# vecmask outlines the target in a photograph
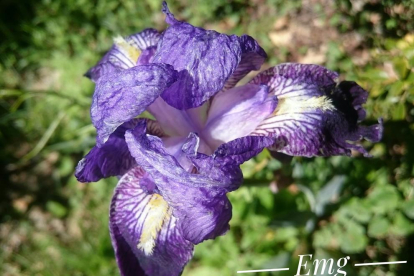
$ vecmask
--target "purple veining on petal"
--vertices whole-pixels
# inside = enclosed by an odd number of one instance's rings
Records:
[[[260,46],[256,40],[251,37],[247,35],[242,35],[240,38],[241,48],[242,54],[241,59],[236,69],[227,81],[224,88],[225,90],[229,89],[233,87],[243,78],[250,72],[254,70],[259,70],[267,57],[267,55],[264,50]]]
[[[219,160],[221,164],[229,165],[230,164],[239,165],[250,159],[258,154],[265,148],[270,146],[275,142],[272,138],[264,136],[244,136],[246,137],[239,138],[224,144],[218,147],[214,154],[214,159]]]
[[[368,156],[369,155],[364,148],[354,143],[364,138],[374,142],[378,141],[382,135],[382,123],[370,127],[360,126],[358,123],[365,118],[365,112],[362,107],[367,97],[367,92],[355,83],[346,81],[336,84],[338,74],[318,65],[294,64],[282,64],[263,72],[253,79],[250,83],[269,85],[271,92],[277,96],[279,102],[275,111],[257,127],[253,134],[269,136],[275,138],[275,143],[270,149],[291,155],[308,156],[350,155],[352,148]]]
[[[139,165],[146,169],[145,165],[149,167],[148,171],[152,170],[155,171],[162,172],[164,176],[178,182],[182,181],[186,185],[185,183],[192,183],[191,187],[210,187],[223,192],[228,192],[228,185],[234,182],[233,176],[230,174],[226,177],[219,179],[209,177],[203,173],[195,174],[190,173],[183,169],[175,157],[169,154],[168,153],[162,140],[158,137],[146,134],[146,121],[142,119],[133,130],[128,131],[125,136],[129,148],[132,155],[137,161],[139,158]],[[199,147],[201,144],[197,135],[193,133],[189,135],[185,143],[183,143],[183,148],[188,158],[192,158],[195,154],[188,150],[188,143],[194,143],[193,149],[197,149],[198,156],[200,154]],[[209,158],[213,158],[214,157],[202,154]],[[218,168],[221,164],[215,164]]]
[[[101,147],[96,146],[77,164],[75,175],[79,182],[94,182],[106,177],[122,175],[137,164],[131,155],[125,141],[124,135],[126,130],[134,127],[137,121],[132,119],[132,121],[125,123],[119,127],[115,132],[111,134],[107,142]]]
[[[136,34],[134,34],[126,38],[126,39],[129,43],[129,40],[133,45],[142,51],[149,49],[155,46],[156,46],[160,39],[161,35],[162,34],[155,29],[151,28],[148,28]]]
[[[181,167],[175,158],[167,153],[161,140],[157,137],[145,134],[145,121],[142,121],[135,129],[126,133],[126,140],[131,153],[140,167],[144,169],[150,174],[162,196],[173,209],[173,214],[177,217],[185,238],[196,244],[208,239],[224,234],[228,229],[228,222],[231,217],[231,205],[226,196],[226,190],[229,179],[233,176],[227,176],[219,182],[210,175],[190,173]]]
[[[122,49],[122,46],[115,44],[112,47],[97,64],[86,72],[85,75],[96,83],[103,75],[110,74],[139,65],[148,64],[151,60],[156,50],[156,46],[161,36],[161,35],[156,29],[148,28],[136,34],[134,34],[125,38],[126,47],[132,46],[131,50],[136,50],[139,56],[138,60],[132,60],[128,55],[128,49]]]
[[[176,70],[180,71],[177,82],[165,91],[162,95],[163,99],[168,103],[178,109],[187,109],[197,107],[201,105],[223,88],[226,82],[230,79],[229,87],[233,86],[240,78],[247,74],[250,70],[259,68],[265,57],[264,51],[251,37],[247,36],[237,37],[239,36],[221,34],[214,31],[206,30],[191,25],[185,22],[181,22],[175,19],[173,15],[168,9],[167,5],[164,1],[163,7],[163,11],[166,15],[166,21],[171,25],[164,33],[162,38],[159,43],[157,51],[152,62],[157,62],[171,64]],[[235,73],[233,79],[230,78]]]
[[[162,64],[148,64],[134,67],[115,74],[107,75],[97,83],[91,107],[91,115],[92,121],[97,130],[97,145],[102,146],[108,138],[111,133],[121,124],[130,120],[142,113],[148,106],[158,98],[160,94],[176,80],[176,72],[170,65]]]
[[[186,154],[187,158],[191,161],[194,167],[194,173],[202,175],[219,183],[226,185],[225,191],[228,192],[235,190],[239,187],[243,180],[243,176],[239,165],[245,161],[237,160],[237,155],[243,154],[250,149],[246,148],[238,148],[238,152],[234,146],[235,151],[232,152],[228,151],[222,151],[224,152],[216,151],[212,155],[203,153],[200,149],[203,145],[202,140],[194,133],[190,133],[182,147],[182,151]],[[228,146],[233,147],[234,143],[230,145],[231,141]],[[231,154],[233,155],[229,157],[227,153]],[[263,146],[260,150],[264,148]]]
[[[144,190],[141,183],[146,177],[146,172],[139,167],[135,167],[123,176],[120,180],[115,190],[110,209],[110,228],[111,238],[114,249],[117,262],[122,276],[147,275],[172,276],[179,276],[187,262],[192,258],[193,252],[193,244],[184,238],[182,231],[175,216],[171,214],[169,207],[160,195],[146,192],[146,187]]]
[[[96,182],[103,178],[106,178],[112,176],[120,176],[122,175],[136,165],[135,159],[131,155],[125,141],[125,137],[124,137],[126,130],[134,128],[139,120],[135,119],[123,124],[114,131],[110,136],[107,142],[101,147],[96,146],[81,160],[79,162],[76,168],[75,177],[81,182]],[[157,122],[146,118],[147,128],[147,133],[153,135],[160,137],[164,137],[165,135]]]
[[[317,89],[320,87],[328,88],[337,84],[338,73],[331,71],[324,67],[318,65],[308,64],[284,63],[268,69],[262,72],[248,83],[269,85],[270,91],[279,98],[282,96],[297,97],[306,96],[304,97],[319,96],[324,95],[324,92]]]

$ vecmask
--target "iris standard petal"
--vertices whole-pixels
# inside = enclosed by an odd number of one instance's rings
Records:
[[[178,218],[178,223],[182,230],[185,238],[195,244],[199,243],[206,239],[210,239],[223,234],[229,229],[228,223],[231,217],[231,205],[226,196],[226,189],[229,184],[228,179],[223,179],[219,182],[203,174],[190,173],[181,167],[176,159],[167,153],[161,139],[157,137],[145,134],[145,120],[142,123],[137,125],[134,130],[128,131],[125,136],[129,148],[132,155],[137,161],[139,166],[149,173],[156,184],[157,189],[161,195],[172,208],[174,216]]]
[[[107,142],[101,147],[96,146],[81,160],[79,162],[76,168],[75,177],[81,182],[93,182],[98,181],[103,178],[122,175],[136,165],[135,159],[131,155],[127,146],[124,135],[127,129],[131,129],[136,125],[137,121],[132,119],[130,122],[125,123],[116,129],[110,136]]]
[[[268,56],[255,39],[247,35],[242,35],[240,38],[241,50],[242,54],[241,59],[236,69],[227,81],[226,81],[224,89],[226,90],[233,87],[243,78],[250,72],[255,70],[259,70],[267,57]]]
[[[136,167],[123,176],[120,180],[115,190],[110,210],[110,232],[117,262],[122,276],[132,276],[141,275],[176,276],[180,275],[188,261],[192,258],[193,252],[193,244],[184,238],[176,217],[173,215],[170,207],[161,195],[148,190],[148,184],[151,180],[143,169]]]
[[[350,155],[352,149],[356,149],[368,157],[368,154],[364,148],[354,143],[364,138],[374,142],[380,140],[382,133],[382,123],[367,127],[358,124],[365,117],[365,113],[361,106],[366,100],[368,93],[354,82],[342,82],[337,84],[338,74],[318,65],[298,64],[291,64],[282,64],[264,71],[254,78],[250,83],[268,85],[271,91],[278,99],[278,105],[274,112],[257,127],[253,134],[273,137],[276,143],[270,148],[290,155],[309,156]]]
[[[209,107],[209,102],[204,103],[202,106],[185,110],[180,110],[173,107],[167,103],[159,96],[146,110],[153,115],[164,131],[168,136],[176,136],[185,137],[191,132],[195,132],[200,133],[204,127],[207,119],[207,115]]]
[[[153,62],[167,63],[173,65],[176,70],[180,72],[179,77],[177,82],[162,94],[163,99],[168,103],[178,109],[187,109],[197,107],[201,105],[223,88],[226,82],[236,70],[240,63],[244,54],[252,53],[252,55],[256,55],[260,58],[245,59],[240,70],[237,75],[240,76],[245,74],[247,69],[259,67],[259,63],[263,61],[264,51],[257,45],[253,43],[253,39],[247,36],[239,37],[231,34],[231,36],[193,26],[185,22],[181,22],[175,19],[173,15],[168,9],[167,5],[164,1],[163,7],[163,11],[166,15],[166,22],[171,25],[164,33],[162,38],[159,43]]]
[[[161,35],[157,30],[149,28],[125,38],[120,37],[114,38],[114,44],[112,47],[99,62],[84,75],[96,82],[104,75],[113,73],[121,70],[130,68],[137,65],[148,64],[151,60],[155,52],[157,44]]]
[[[111,75],[107,75],[97,83],[91,107],[91,115],[92,121],[97,130],[97,145],[100,147],[105,143],[109,136],[119,125],[132,119],[140,114],[153,102],[158,98],[160,94],[176,80],[176,72],[170,65],[162,64],[148,64],[134,67]]]
[[[211,147],[215,149],[222,144],[238,138],[246,136],[253,132],[258,125],[273,112],[277,104],[277,99],[273,96],[269,96],[269,90],[267,86],[263,85],[259,85],[247,84],[247,85],[236,87],[218,94],[214,98],[209,109],[208,118],[202,136]]]
[[[195,126],[191,118],[185,111],[179,110],[171,106],[167,103],[159,96],[146,110],[151,113],[159,123],[165,133],[169,136],[176,136],[185,137],[189,133],[195,130]]]

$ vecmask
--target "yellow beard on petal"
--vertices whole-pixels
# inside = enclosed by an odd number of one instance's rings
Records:
[[[135,65],[141,53],[141,51],[129,42],[124,39],[123,37],[119,36],[114,38],[114,44],[131,60]]]
[[[319,109],[323,111],[335,110],[334,106],[331,99],[326,96],[322,96],[318,97],[311,97],[307,99],[303,100],[298,100],[294,98],[280,98],[277,107],[272,115],[278,115],[290,113],[300,113],[306,110],[313,109]]]
[[[141,236],[137,248],[144,251],[145,255],[149,256],[152,255],[155,245],[156,240],[159,233],[164,224],[168,223],[171,217],[171,211],[169,207],[167,202],[163,198],[163,197],[157,194],[153,194],[151,198],[147,205],[148,210],[148,214],[143,226]]]

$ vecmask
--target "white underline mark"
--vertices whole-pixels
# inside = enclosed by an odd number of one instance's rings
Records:
[[[280,268],[278,269],[271,269],[255,270],[251,270],[241,271],[237,271],[237,273],[247,273],[262,272],[280,271],[286,271],[290,269],[288,268]]]
[[[355,264],[355,266],[363,266],[378,265],[396,264],[403,263],[407,263],[407,261],[398,261],[394,262],[385,262],[371,263],[367,263]]]

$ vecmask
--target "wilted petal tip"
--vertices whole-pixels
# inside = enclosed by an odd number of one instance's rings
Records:
[[[268,57],[265,51],[264,50],[258,43],[254,38],[246,34],[245,34],[240,37],[242,49],[243,52],[253,52],[258,55],[265,59]],[[258,71],[261,68],[257,68]]]
[[[85,167],[86,163],[86,158],[82,158],[78,163],[75,170],[75,176],[79,182],[85,183],[90,182],[86,180],[82,174],[83,171]]]
[[[88,70],[88,71],[83,74],[83,76],[87,78],[92,80],[92,78],[91,69]]]
[[[362,135],[367,140],[371,142],[378,142],[382,139],[384,127],[383,124],[383,118],[379,118],[378,120],[378,124],[366,127],[365,128]]]
[[[178,23],[174,16],[170,11],[168,7],[168,5],[166,1],[163,1],[162,6],[162,11],[166,16],[166,22],[171,25]]]

